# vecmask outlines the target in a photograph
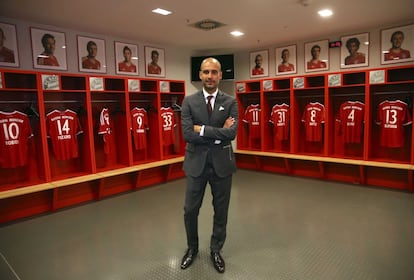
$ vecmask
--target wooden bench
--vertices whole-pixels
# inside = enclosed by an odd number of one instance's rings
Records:
[[[44,183],[34,185],[30,186],[13,189],[0,192],[0,199],[4,199],[23,195],[47,190],[78,184],[90,181],[99,180],[110,177],[129,173],[136,172],[173,164],[183,162],[184,158],[183,156],[149,163],[136,165],[128,167],[115,169],[107,171],[99,172],[92,174],[85,175]]]
[[[254,151],[240,150],[236,150],[235,153],[237,154],[241,154],[255,156],[277,157],[281,158],[292,159],[313,161],[324,162],[339,163],[346,164],[367,166],[388,168],[410,170],[414,170],[414,165],[401,163],[381,162],[375,161],[371,161],[352,159],[339,158],[329,157],[315,156],[294,154],[282,153],[270,152]]]
[[[369,185],[407,190],[413,193],[414,189],[414,177],[413,175],[414,165],[406,163],[384,162],[368,160],[339,158],[331,157],[282,153],[245,150],[236,150],[235,152],[238,165],[240,168],[291,175],[295,175],[323,179],[347,182],[364,185]]]

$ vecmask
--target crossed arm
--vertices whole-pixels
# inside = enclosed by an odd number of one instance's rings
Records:
[[[227,104],[228,113],[228,117],[223,123],[222,127],[209,126],[202,123],[197,123],[193,114],[197,113],[192,111],[195,110],[189,106],[188,102],[184,100],[182,107],[181,117],[182,121],[183,133],[184,139],[187,143],[202,144],[207,142],[205,141],[211,141],[211,139],[225,141],[230,141],[235,139],[237,133],[238,121],[238,109],[236,100]],[[200,136],[200,132],[203,126],[204,125],[204,130],[203,136]]]
[[[223,128],[229,128],[233,126],[235,122],[235,119],[231,116],[227,118],[223,126]],[[199,134],[201,130],[202,126],[200,125],[193,125],[194,132]]]

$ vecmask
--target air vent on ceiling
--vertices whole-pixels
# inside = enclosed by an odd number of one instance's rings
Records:
[[[219,22],[214,20],[209,19],[205,19],[189,25],[190,26],[203,30],[209,31],[220,27],[225,26],[225,24]]]

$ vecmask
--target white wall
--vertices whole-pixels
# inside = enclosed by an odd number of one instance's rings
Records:
[[[329,70],[325,71],[306,73],[304,69],[305,64],[304,53],[304,44],[310,41],[291,42],[285,42],[275,45],[261,47],[247,51],[237,52],[235,54],[235,62],[236,66],[235,73],[236,80],[250,80],[250,52],[260,51],[265,50],[269,50],[269,78],[285,77],[302,75],[307,74],[313,74],[344,71],[355,71],[363,69],[380,68],[384,68],[388,66],[397,66],[411,64],[414,62],[408,62],[404,63],[383,65],[380,64],[381,30],[410,24],[402,22],[389,26],[381,26],[374,29],[368,30],[367,29],[355,30],[342,34],[334,34],[321,38],[315,38],[311,41],[318,41],[326,39],[330,41],[338,41],[343,36],[349,36],[354,34],[369,33],[370,44],[369,47],[369,63],[368,67],[340,69],[340,48],[333,48],[329,49]],[[276,76],[276,60],[275,56],[276,48],[292,45],[297,44],[297,73],[292,75]],[[410,46],[414,44],[414,38],[411,38]],[[408,44],[408,38],[406,38],[406,44]]]
[[[227,50],[222,53],[216,51],[213,53],[201,53],[187,48],[167,46],[159,46],[155,45],[150,42],[133,41],[108,35],[87,33],[80,31],[45,25],[8,18],[0,17],[1,22],[16,24],[17,31],[20,65],[19,69],[28,70],[34,70],[32,60],[32,54],[30,34],[30,27],[33,27],[61,32],[65,32],[67,47],[67,62],[68,70],[61,73],[78,73],[77,35],[100,38],[105,40],[107,73],[98,75],[104,75],[115,76],[114,41],[118,41],[139,45],[139,65],[139,78],[145,78],[144,46],[150,46],[164,48],[165,52],[166,79],[170,79],[185,80],[186,86],[186,93],[191,94],[202,87],[201,82],[191,82],[191,68],[190,57],[196,55],[202,55],[227,54],[232,52]],[[254,51],[269,50],[269,78],[281,77],[282,76],[275,76],[275,48],[296,44],[297,46],[297,72],[294,76],[306,74],[304,70],[304,47],[305,42],[284,42],[280,44],[263,47],[246,51],[234,51],[235,59],[235,81],[240,80],[250,80],[250,52]],[[335,34],[331,36],[323,38],[316,38],[311,41],[316,41],[326,39],[333,41],[339,40],[341,36],[344,36],[369,32],[370,41],[369,54],[369,66],[365,68],[372,68],[385,67],[380,62],[380,37],[381,29],[407,24],[408,23],[401,23],[391,26],[384,26],[369,30],[354,30],[346,34]],[[329,64],[329,70],[321,72],[312,72],[312,74],[342,71],[353,71],[364,68],[358,68],[340,69],[340,48],[330,49]],[[221,89],[232,95],[235,95],[235,90],[234,81],[221,81]],[[394,63],[390,66],[397,66]]]
[[[61,73],[76,73],[89,74],[91,73],[79,72],[78,64],[77,35],[105,39],[106,63],[107,69],[105,74],[95,74],[98,76],[102,75],[115,76],[114,40],[138,45],[139,51],[139,74],[138,78],[145,78],[144,46],[148,46],[164,48],[165,54],[166,75],[165,79],[180,80],[185,80],[187,93],[191,93],[197,90],[196,86],[200,87],[200,85],[196,85],[191,84],[190,71],[190,65],[191,49],[177,48],[166,46],[158,46],[150,42],[134,41],[108,35],[87,33],[80,31],[45,25],[8,18],[0,17],[0,22],[16,24],[20,65],[17,69],[24,70],[37,70],[47,72],[51,70],[33,69],[30,29],[32,27],[65,33],[67,49],[67,71],[53,71]]]

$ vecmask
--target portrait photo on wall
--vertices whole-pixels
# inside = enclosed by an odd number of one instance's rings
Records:
[[[105,40],[101,39],[81,36],[79,35],[77,36],[78,50],[78,55],[79,71],[87,72],[100,73],[106,73]]]
[[[403,26],[393,28],[385,29],[381,31],[381,64],[385,64],[400,63],[414,60],[414,24]]]
[[[329,43],[327,39],[326,40],[322,40],[311,42],[305,43],[304,52],[305,50],[305,72],[309,72],[327,70],[329,69]]]
[[[296,45],[289,45],[291,46],[280,47],[276,48],[275,59],[276,57],[276,75],[278,75],[293,74],[297,72],[297,66],[296,59],[297,61]]]
[[[269,55],[269,51],[267,50],[262,50],[260,51],[251,52],[250,55],[250,77],[252,78],[263,77],[268,76],[268,66],[269,62],[268,59]]]
[[[133,44],[123,43],[119,42],[115,42],[115,51],[116,73],[118,74],[135,75],[139,75],[138,66],[138,46]]]
[[[146,45],[144,49],[145,53],[145,65],[146,65],[145,69],[146,76],[159,77],[165,77],[166,70],[165,67],[165,54],[164,49],[163,49],[147,46]]]
[[[19,66],[18,47],[16,32],[16,26],[12,24],[8,24],[0,22],[0,66],[4,66],[17,67]]]
[[[363,33],[359,34],[346,36],[341,37],[342,47],[341,45],[340,68],[348,68],[368,66],[369,64],[369,33]]]
[[[35,28],[31,28],[31,39],[33,58],[33,62],[34,68],[44,69],[63,70],[67,70],[67,65],[66,44],[65,33],[61,32],[47,30]]]

